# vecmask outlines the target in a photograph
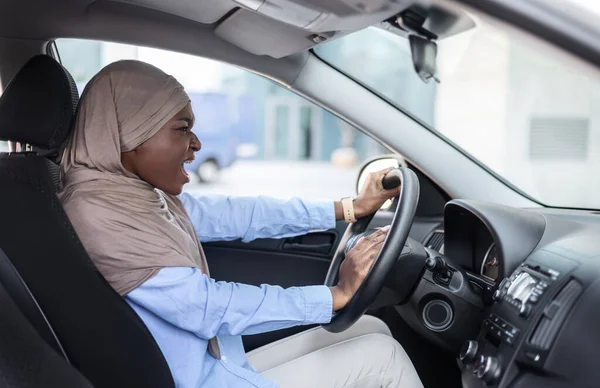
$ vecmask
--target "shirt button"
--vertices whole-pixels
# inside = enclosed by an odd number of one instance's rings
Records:
[[[225,362],[227,361],[227,359],[225,355],[223,355],[222,357],[221,355],[221,360]]]

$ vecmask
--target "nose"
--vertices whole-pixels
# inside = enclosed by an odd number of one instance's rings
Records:
[[[192,138],[190,142],[190,148],[194,151],[192,152],[197,152],[201,150],[202,145],[196,134],[192,133]]]

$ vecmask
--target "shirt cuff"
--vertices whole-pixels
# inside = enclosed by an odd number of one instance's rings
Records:
[[[335,209],[333,201],[319,201],[317,202],[312,202],[307,205],[310,217],[309,226],[309,231],[325,230],[332,229],[336,227]]]
[[[306,286],[300,288],[304,296],[305,302],[305,324],[322,324],[329,323],[331,320],[333,312],[333,301],[331,292],[327,286]]]

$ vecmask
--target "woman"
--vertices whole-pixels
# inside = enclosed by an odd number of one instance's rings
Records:
[[[318,286],[283,288],[265,285],[260,287],[211,280],[198,235],[214,238],[224,228],[224,238],[274,237],[304,233],[311,228],[333,223],[334,212],[341,220],[343,206],[339,204],[310,204],[297,200],[289,202],[262,199],[253,203],[224,199],[212,203],[186,196],[185,200],[195,219],[193,224],[178,196],[189,179],[183,167],[202,146],[191,130],[195,120],[187,94],[176,80],[151,65],[136,61],[121,61],[107,66],[89,82],[82,96],[73,133],[63,159],[60,198],[71,221],[91,258],[113,288],[123,296],[147,325],[164,354],[177,385],[183,387],[276,387],[269,378],[284,386],[319,387],[366,386],[421,386],[405,353],[380,323],[371,324],[353,333],[362,337],[328,335],[321,329],[297,336],[284,345],[272,345],[256,352],[256,363],[260,363],[262,375],[248,361],[239,336],[304,324],[329,323],[333,312],[344,307],[361,283],[385,238],[386,229],[379,230],[368,239],[363,239],[349,253],[340,270],[339,283],[334,287]],[[379,182],[385,171],[372,178],[356,203],[357,216],[373,212],[387,199],[397,194],[396,190],[384,191]],[[293,224],[294,218],[320,211],[322,222],[275,232],[264,225]],[[243,217],[248,208],[260,215],[236,228],[236,209]],[[220,208],[230,208],[225,212],[209,213]]]

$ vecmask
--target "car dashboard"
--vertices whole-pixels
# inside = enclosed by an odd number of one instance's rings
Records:
[[[597,366],[600,353],[600,214],[592,212],[545,209],[518,209],[478,201],[454,200],[445,205],[443,244],[433,244],[482,300],[476,314],[464,306],[463,296],[441,291],[444,286],[426,273],[423,281],[431,281],[428,298],[444,299],[454,310],[454,324],[462,325],[464,329],[457,328],[445,338],[440,330],[435,334],[440,342],[451,343],[461,337],[463,345],[459,352],[459,364],[462,371],[463,387],[600,387],[600,370]],[[469,320],[460,313],[470,315]],[[452,325],[448,325],[448,332],[452,331]]]

